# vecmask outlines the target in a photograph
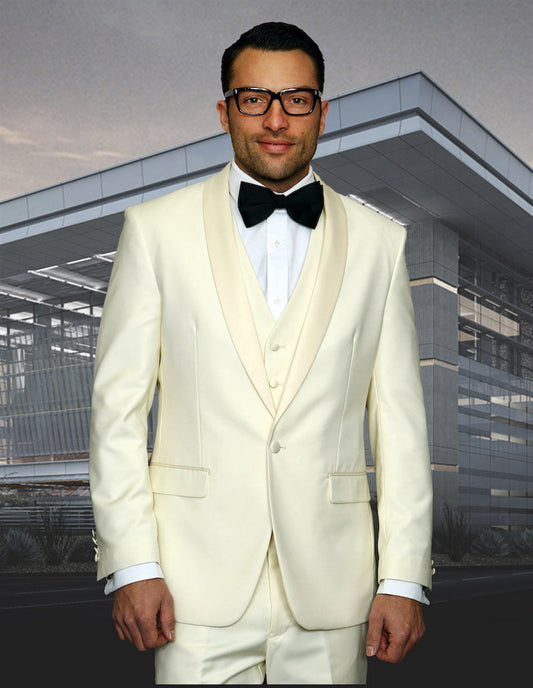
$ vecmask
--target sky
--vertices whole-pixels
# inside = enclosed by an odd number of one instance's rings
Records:
[[[533,167],[533,138],[530,131],[533,108],[533,0],[251,0],[0,0],[0,201],[56,184],[222,131],[214,105],[221,96],[219,71],[222,52],[245,30],[264,21],[284,21],[299,25],[320,45],[326,61],[326,99],[420,69],[528,164]]]

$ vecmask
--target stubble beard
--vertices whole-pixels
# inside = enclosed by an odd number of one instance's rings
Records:
[[[305,176],[310,162],[316,149],[316,138],[313,146],[311,142],[304,142],[301,146],[298,141],[289,140],[292,145],[292,153],[285,155],[276,155],[260,152],[256,148],[261,137],[255,137],[248,141],[245,136],[231,135],[232,143],[235,155],[235,159],[241,168],[254,179],[275,191],[283,191],[292,186]],[[287,137],[270,135],[269,139],[278,138],[282,141],[288,141]]]

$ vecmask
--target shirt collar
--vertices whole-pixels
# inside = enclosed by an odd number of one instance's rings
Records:
[[[258,185],[263,186],[261,183],[254,179],[242,170],[233,160],[230,168],[229,177],[229,192],[231,197],[237,202],[241,182],[244,181]],[[314,174],[310,165],[308,173],[304,178],[285,192],[285,194],[291,193],[304,186],[314,181]]]

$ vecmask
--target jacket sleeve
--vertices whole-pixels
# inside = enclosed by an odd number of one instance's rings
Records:
[[[91,417],[89,470],[91,495],[98,541],[98,580],[121,568],[149,561],[159,562],[156,521],[153,513],[152,494],[148,472],[147,443],[147,416],[151,407],[159,368],[161,301],[152,261],[138,218],[138,211],[134,208],[127,210],[103,310],[96,351]]]
[[[379,525],[378,551],[379,555],[378,580],[395,579],[419,583],[427,588],[431,588],[432,483],[424,401],[420,375],[419,350],[408,274],[404,254],[405,232],[396,258],[384,310],[381,331],[367,401],[369,435],[376,476]]]

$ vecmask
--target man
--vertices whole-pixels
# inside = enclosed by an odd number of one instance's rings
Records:
[[[157,683],[262,683],[265,675],[271,683],[366,683],[366,655],[399,662],[425,632],[420,605],[430,584],[431,483],[416,334],[403,249],[406,231],[374,212],[344,198],[315,179],[309,164],[325,125],[328,103],[321,100],[324,69],[319,47],[299,28],[279,22],[253,27],[223,54],[222,70],[223,99],[217,105],[222,128],[231,135],[235,161],[210,179],[128,210],[107,295],[96,354],[91,437],[91,486],[99,545],[98,577],[110,577],[106,590],[114,590],[114,618],[118,634],[141,650],[155,646]],[[363,437],[365,407],[376,473],[379,519],[379,567],[377,579]],[[157,433],[149,466],[146,455],[146,419],[157,383],[159,392]],[[296,210],[286,205],[285,198],[298,201]]]

